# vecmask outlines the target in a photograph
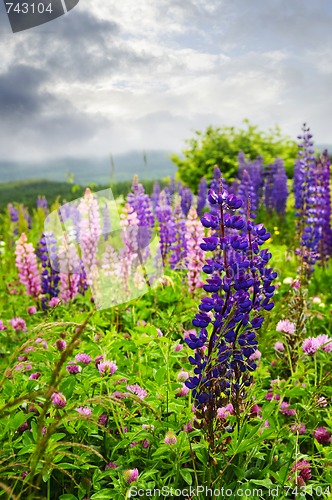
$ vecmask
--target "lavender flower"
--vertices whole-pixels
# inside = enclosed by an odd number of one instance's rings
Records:
[[[174,215],[174,225],[173,242],[170,248],[171,253],[170,258],[170,263],[171,269],[176,269],[182,266],[186,257],[187,253],[186,227],[186,222],[183,216],[183,211],[179,205],[176,205],[173,213]]]
[[[84,196],[81,200],[78,209],[81,215],[79,241],[82,252],[82,258],[87,278],[87,284],[92,285],[98,273],[98,265],[97,256],[98,244],[101,233],[101,224],[99,211],[98,200],[92,195],[91,190],[87,188]]]
[[[266,172],[265,178],[264,195],[265,206],[268,211],[276,211],[280,216],[285,214],[287,198],[288,198],[287,176],[285,170],[283,160],[277,158],[273,164],[268,166]]]
[[[59,283],[60,279],[58,270],[59,266],[57,251],[56,240],[52,232],[48,233],[43,232],[37,248],[37,254],[42,264],[43,271],[42,272],[42,282],[41,282],[43,298],[42,299],[42,305],[44,309],[47,307],[48,300],[54,297],[57,297],[59,293]]]
[[[156,208],[156,216],[158,221],[159,227],[160,248],[163,266],[166,266],[168,256],[170,252],[171,246],[176,240],[175,231],[175,223],[173,215],[171,206],[164,190],[160,193],[159,204]]]

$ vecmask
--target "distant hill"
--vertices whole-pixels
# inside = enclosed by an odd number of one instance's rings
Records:
[[[59,182],[40,179],[35,180],[28,180],[4,183],[0,183],[0,211],[4,210],[8,204],[13,202],[22,203],[30,209],[36,208],[36,203],[38,195],[45,195],[50,207],[58,197],[61,203],[64,199],[68,202],[83,196],[86,187],[91,187],[94,192],[109,188],[111,187],[113,194],[115,198],[121,195],[126,196],[130,190],[132,181],[125,181],[109,184],[102,184],[86,183],[83,185],[73,185],[67,182]],[[151,195],[153,187],[154,181],[142,181],[146,192]]]
[[[48,161],[41,163],[0,161],[0,182],[20,181],[27,179],[42,179],[56,181],[66,181],[72,173],[75,183],[84,185],[92,182],[98,184],[109,184],[113,179],[113,182],[126,181],[132,180],[133,174],[138,174],[140,180],[152,180],[161,179],[175,174],[176,170],[175,166],[167,156],[168,153],[164,151],[155,151],[139,152],[135,151],[126,154],[114,156],[113,160],[109,157],[101,158],[64,158]]]

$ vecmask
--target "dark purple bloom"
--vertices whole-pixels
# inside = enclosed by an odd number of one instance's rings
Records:
[[[262,224],[255,225],[246,217],[240,217],[234,212],[242,206],[241,198],[222,190],[222,182],[218,190],[211,189],[207,196],[213,209],[201,219],[203,224],[215,230],[210,237],[205,237],[201,249],[214,252],[213,258],[208,259],[203,269],[209,276],[203,289],[211,295],[203,298],[199,307],[200,311],[193,321],[193,325],[199,329],[199,333],[189,333],[185,340],[189,347],[195,351],[194,355],[189,357],[189,362],[193,365],[194,375],[185,382],[186,386],[193,391],[197,407],[215,417],[217,409],[231,403],[235,408],[239,408],[239,400],[245,396],[245,389],[252,381],[251,372],[257,368],[253,354],[257,351],[256,331],[262,326],[264,310],[270,310],[273,306],[272,299],[275,287],[271,284],[278,274],[266,266],[273,255],[266,249],[262,250],[258,249],[270,236]]]
[[[203,177],[200,182],[198,190],[197,201],[197,213],[200,218],[203,214],[204,209],[206,205],[207,197],[207,183],[205,178]]]

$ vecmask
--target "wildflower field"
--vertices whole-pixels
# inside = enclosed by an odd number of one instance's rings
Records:
[[[71,203],[60,200],[50,207],[42,192],[31,214],[24,206],[12,202],[1,215],[0,230],[1,295],[0,302],[0,497],[14,499],[98,500],[135,498],[232,499],[332,498],[332,305],[330,161],[327,151],[317,154],[310,131],[305,125],[299,138],[299,149],[292,179],[287,178],[283,157],[266,166],[262,157],[251,160],[239,151],[237,177],[224,179],[223,165],[215,166],[211,178],[202,178],[195,191],[172,178],[162,190],[157,182],[149,196],[136,177],[127,196],[114,200],[111,192],[92,193],[88,187],[84,196]]]

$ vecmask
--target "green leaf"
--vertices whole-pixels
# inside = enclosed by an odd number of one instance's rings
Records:
[[[191,485],[192,483],[192,476],[189,470],[187,469],[181,469],[180,472],[180,474],[188,485]]]
[[[77,500],[77,497],[71,494],[64,494],[59,497],[59,500]]]
[[[91,496],[91,500],[109,500],[110,496],[110,493],[113,491],[110,489],[103,489],[95,493]]]

